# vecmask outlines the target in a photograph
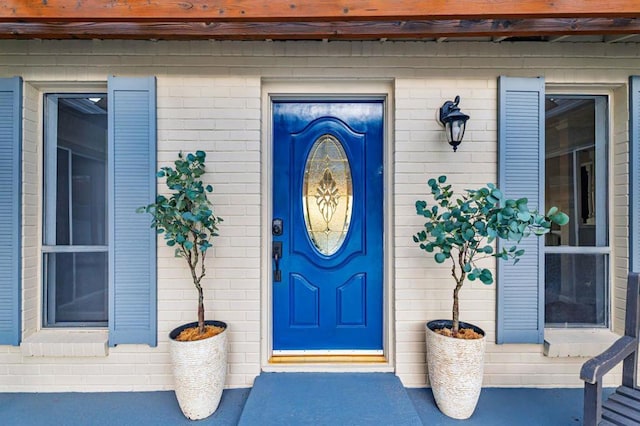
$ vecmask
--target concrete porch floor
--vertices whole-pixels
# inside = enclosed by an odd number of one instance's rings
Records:
[[[0,393],[0,425],[70,425],[237,425],[251,388],[225,390],[218,410],[209,418],[195,422],[187,420],[181,413],[173,392],[65,393]],[[430,389],[416,389],[408,388],[407,392],[423,424],[430,425],[580,425],[582,421],[582,389],[483,388],[477,409],[468,421],[453,420],[441,414],[436,406]],[[341,409],[348,409],[348,401],[343,401]],[[291,421],[291,425],[305,424]],[[387,422],[370,424],[393,424]]]

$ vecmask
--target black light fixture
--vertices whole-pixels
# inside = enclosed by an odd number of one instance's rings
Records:
[[[459,110],[458,105],[461,97],[456,96],[454,101],[446,101],[439,110],[439,120],[444,125],[448,143],[453,147],[454,152],[456,151],[458,146],[462,141],[464,135],[466,123],[470,117]]]

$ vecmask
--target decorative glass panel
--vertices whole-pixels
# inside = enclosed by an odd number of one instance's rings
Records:
[[[302,197],[305,221],[308,234],[315,247],[324,255],[329,256],[337,252],[345,240],[349,229],[352,211],[353,191],[350,166],[345,152],[340,142],[333,135],[323,135],[314,144],[307,159],[305,167]]]

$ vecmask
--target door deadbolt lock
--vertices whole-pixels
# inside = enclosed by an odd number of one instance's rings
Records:
[[[283,233],[283,220],[279,218],[275,218],[272,222],[272,232],[273,236],[281,236]]]

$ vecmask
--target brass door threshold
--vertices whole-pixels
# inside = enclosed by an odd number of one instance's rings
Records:
[[[270,357],[269,361],[270,364],[334,364],[347,363],[351,364],[355,363],[364,364],[375,364],[386,363],[387,361],[384,355],[278,355]]]

